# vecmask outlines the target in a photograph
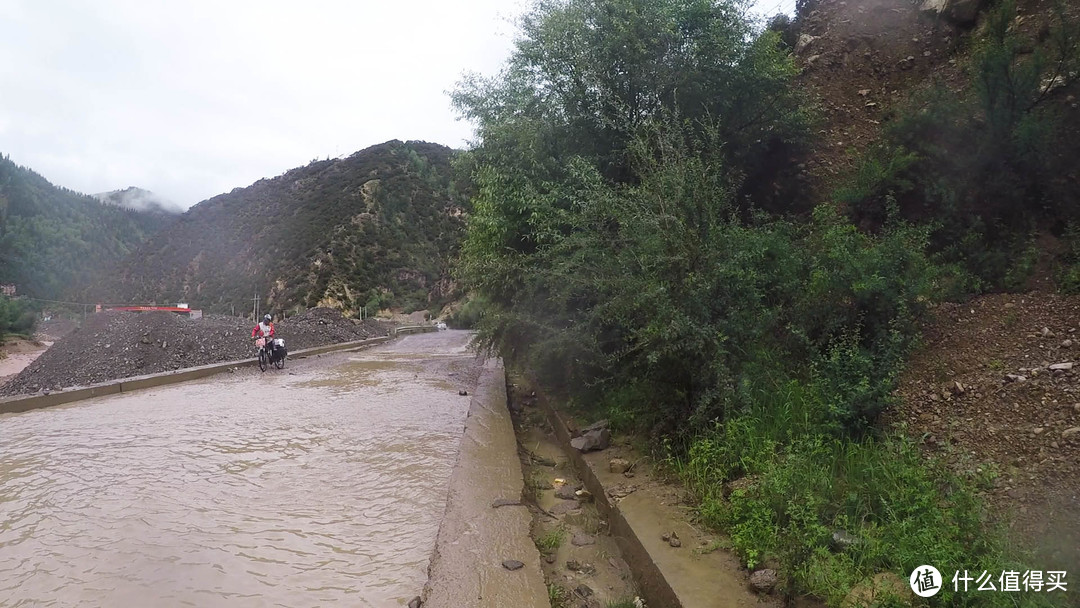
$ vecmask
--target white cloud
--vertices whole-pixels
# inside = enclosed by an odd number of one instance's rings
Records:
[[[456,120],[446,95],[465,70],[493,74],[506,58],[512,43],[512,19],[526,7],[526,0],[409,0],[376,2],[369,0],[319,0],[308,3],[254,0],[163,2],[140,0],[0,0],[0,151],[63,186],[90,193],[137,186],[187,205],[319,158],[346,154],[391,139],[422,139],[459,147],[472,135],[468,124]]]
[[[470,134],[469,125],[456,121],[445,94],[466,70],[495,71],[508,53],[513,31],[509,21],[521,7],[501,0],[380,2],[325,1],[302,4],[291,2],[190,2],[2,0],[0,8],[0,151],[61,185],[90,193],[137,185],[188,205],[320,157],[343,155],[389,139],[423,139],[460,147]]]

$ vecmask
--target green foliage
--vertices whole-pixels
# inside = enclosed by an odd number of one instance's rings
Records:
[[[924,462],[915,445],[876,433],[873,423],[890,403],[900,369],[918,334],[918,321],[931,297],[990,279],[974,275],[963,256],[946,257],[942,235],[973,235],[957,241],[966,253],[999,233],[978,228],[1006,221],[1000,213],[987,222],[945,220],[974,203],[945,179],[954,166],[942,164],[935,180],[920,179],[941,128],[947,145],[971,134],[942,126],[972,120],[963,105],[942,116],[913,113],[838,196],[860,226],[828,204],[805,217],[768,216],[747,200],[745,179],[767,156],[768,140],[798,140],[806,117],[790,87],[790,64],[775,32],[753,37],[731,2],[603,0],[562,0],[535,4],[508,68],[497,79],[466,81],[454,97],[464,114],[477,122],[481,145],[467,155],[476,191],[458,273],[465,286],[488,302],[478,325],[479,342],[532,371],[546,387],[561,389],[570,402],[598,405],[618,429],[650,432],[699,496],[704,520],[731,531],[734,548],[750,566],[776,559],[785,565],[787,592],[815,594],[837,605],[851,587],[882,569],[905,573],[923,562],[1005,564],[997,535],[987,530],[970,482]],[[1033,258],[1023,255],[1002,265],[997,281],[1022,282]],[[762,122],[750,146],[732,126],[756,112]],[[849,530],[862,540],[846,551],[830,546],[834,529]],[[943,159],[988,172],[978,155]],[[683,78],[699,83],[686,96],[669,94]],[[671,31],[686,32],[687,44],[663,44]],[[742,478],[748,482],[725,498],[723,483]],[[1016,122],[1010,132],[1039,133]],[[1033,145],[1017,147],[1021,163]],[[1029,246],[1026,230],[1017,247]],[[922,128],[924,139],[907,137]]]
[[[9,334],[17,334],[28,335],[32,333],[37,321],[37,316],[30,305],[24,300],[19,300],[0,296],[0,339]]]
[[[537,548],[542,554],[553,553],[561,546],[565,539],[566,532],[563,527],[559,526],[550,530],[536,539],[535,542]]]
[[[0,159],[0,283],[15,283],[20,294],[47,299],[71,299],[79,288],[101,280],[126,256],[151,235],[156,234],[175,219],[173,215],[136,211],[102,203],[91,197],[54,186],[41,176],[26,168],[18,166],[6,156]]]
[[[547,583],[549,602],[552,608],[566,608],[570,600],[570,595],[565,588],[555,583]]]
[[[709,525],[729,531],[735,551],[750,569],[768,560],[778,560],[787,574],[786,592],[793,595],[811,594],[838,606],[853,586],[883,571],[892,571],[904,578],[919,564],[976,564],[986,570],[1020,569],[1001,542],[1002,535],[985,525],[984,507],[974,491],[988,482],[987,473],[974,473],[969,477],[956,476],[938,462],[927,463],[915,444],[896,435],[859,441],[832,437],[827,421],[832,417],[832,406],[814,387],[778,377],[755,386],[753,402],[742,415],[695,439],[686,456],[672,462],[701,501],[701,512]],[[942,589],[945,605],[997,605],[995,594],[965,595]],[[846,548],[833,541],[833,531],[843,530],[858,540]],[[725,497],[724,483],[741,478],[744,482]],[[1040,599],[1027,596],[1020,603],[1037,605]]]
[[[799,35],[799,24],[788,15],[784,13],[779,13],[768,20],[767,29],[778,33],[781,41],[787,49],[794,49],[797,43]]]
[[[567,208],[538,215],[533,226],[545,239],[532,255],[513,253],[490,239],[486,227],[501,222],[500,209],[480,195],[474,218],[478,224],[464,245],[463,270],[479,293],[487,294],[493,307],[480,323],[481,340],[530,365],[544,381],[639,393],[642,397],[619,405],[650,417],[642,422],[668,425],[668,432],[688,421],[699,427],[737,407],[739,379],[753,372],[762,353],[789,364],[821,357],[821,366],[841,364],[839,356],[825,357],[843,336],[850,352],[858,354],[874,388],[854,401],[837,405],[837,431],[857,431],[881,409],[866,402],[888,390],[891,376],[880,377],[876,369],[892,369],[914,333],[914,321],[933,286],[933,269],[922,253],[926,232],[898,223],[877,237],[859,232],[829,209],[819,208],[808,226],[760,216],[748,223],[733,215],[732,193],[720,164],[692,154],[671,132],[660,126],[652,138],[632,149],[639,185],[611,186],[581,158],[569,163],[574,180],[557,188],[573,201]]]
[[[787,85],[798,71],[791,57],[780,48],[776,32],[757,35],[738,2],[701,0],[538,0],[521,19],[521,31],[506,69],[493,79],[469,75],[452,95],[459,112],[476,123],[483,145],[476,150],[478,173],[497,179],[517,193],[505,203],[517,207],[512,227],[526,248],[531,231],[526,228],[533,211],[527,204],[529,194],[546,194],[550,184],[567,177],[565,160],[575,156],[586,158],[605,178],[620,182],[635,180],[626,151],[642,130],[663,115],[677,115],[691,124],[710,124],[725,145],[716,152],[736,171],[755,169],[775,146],[803,138],[808,120],[795,89]]]
[[[447,322],[448,326],[455,329],[471,329],[475,328],[483,316],[487,307],[486,301],[481,296],[474,296],[467,299],[463,306],[448,317]]]

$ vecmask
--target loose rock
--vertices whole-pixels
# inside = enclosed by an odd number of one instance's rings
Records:
[[[511,571],[515,571],[520,569],[524,566],[523,562],[516,560],[506,560],[502,562],[503,567]]]
[[[555,493],[556,497],[565,500],[572,500],[576,501],[578,498],[576,494],[577,487],[568,484],[564,484],[556,489]]]
[[[819,37],[803,33],[799,36],[794,50],[796,54],[800,54],[810,47]]]
[[[609,471],[616,474],[624,474],[630,467],[630,462],[622,458],[612,458],[609,462]]]
[[[762,569],[752,573],[749,581],[751,588],[758,593],[769,593],[774,589],[778,582],[778,577],[776,571],[772,569]]]
[[[13,395],[35,392],[31,385],[55,388],[82,386],[139,375],[172,371],[180,368],[255,358],[255,350],[249,336],[253,323],[231,316],[207,315],[200,319],[190,319],[166,312],[120,312],[111,311],[88,315],[84,324],[57,341],[21,373],[0,388],[0,395]],[[390,326],[386,323],[370,320],[359,322],[343,317],[340,312],[324,308],[316,308],[276,323],[276,333],[285,339],[289,351],[386,335]],[[89,357],[75,357],[73,353],[95,353]]]
[[[580,533],[575,533],[571,540],[571,544],[575,546],[585,546],[594,545],[596,541],[595,538],[587,534],[578,532]]]
[[[581,573],[581,574],[592,575],[596,573],[596,568],[592,564],[580,562],[576,560],[568,560],[566,563],[566,568],[571,571]]]
[[[563,515],[571,511],[577,510],[581,508],[581,502],[576,500],[567,500],[554,505],[551,509],[551,513],[555,515]]]
[[[590,430],[571,440],[571,446],[581,452],[599,451],[608,448],[611,440],[610,431],[606,428],[600,428],[602,429]]]
[[[422,604],[422,601],[419,595],[410,600],[408,604],[408,608],[421,608]]]
[[[844,530],[837,530],[832,533],[832,543],[835,548],[842,550],[857,544],[860,542],[858,538]]]

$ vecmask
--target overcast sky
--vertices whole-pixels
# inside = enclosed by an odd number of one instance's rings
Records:
[[[185,206],[324,157],[342,155],[391,139],[421,139],[461,148],[472,133],[469,124],[457,121],[446,94],[466,70],[494,74],[509,52],[514,31],[512,21],[528,4],[523,0],[317,0],[309,3],[268,1],[38,0],[0,0],[0,152],[62,186],[90,194],[138,185]],[[790,9],[795,0],[760,0],[761,10]]]

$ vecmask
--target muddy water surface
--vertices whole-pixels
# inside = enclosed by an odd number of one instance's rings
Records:
[[[456,393],[468,384],[474,360],[465,350],[466,333],[442,332],[409,337],[380,349],[301,362],[263,374],[247,370],[202,381],[0,417],[0,606],[314,606],[318,605],[401,606],[421,590],[446,498],[446,485],[458,448],[469,398]]]

